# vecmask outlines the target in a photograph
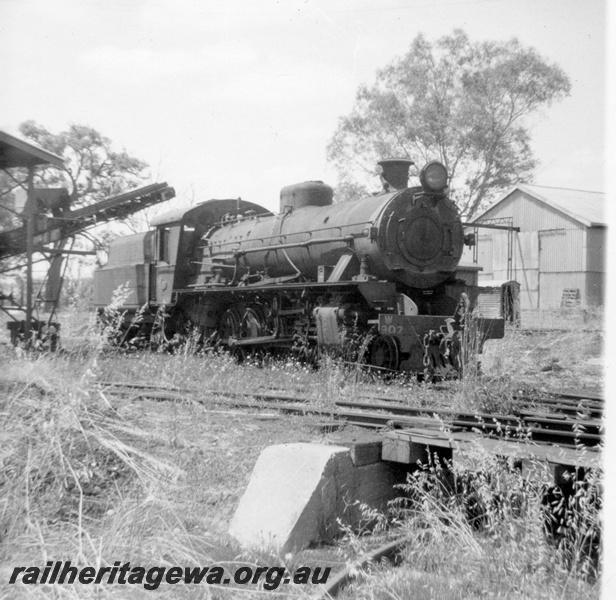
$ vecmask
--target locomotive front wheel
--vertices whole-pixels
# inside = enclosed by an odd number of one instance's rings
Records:
[[[371,344],[369,359],[371,365],[380,368],[394,371],[398,369],[400,360],[398,345],[396,340],[392,336],[384,335],[378,335]]]

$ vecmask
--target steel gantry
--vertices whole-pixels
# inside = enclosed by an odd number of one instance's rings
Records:
[[[64,166],[63,158],[4,132],[0,131],[0,168],[8,173],[18,187],[25,189],[26,199],[23,210],[19,213],[2,201],[2,194],[0,190],[0,210],[7,210],[17,216],[22,224],[0,232],[0,260],[25,255],[25,262],[1,267],[0,274],[25,268],[26,274],[26,293],[25,304],[20,303],[10,294],[3,294],[0,290],[0,306],[12,319],[7,325],[11,333],[12,343],[23,342],[25,347],[33,347],[33,340],[41,341],[47,336],[50,346],[55,346],[59,324],[53,321],[58,304],[64,274],[62,266],[67,254],[93,254],[91,251],[65,249],[67,242],[75,235],[104,222],[123,219],[145,208],[175,197],[175,191],[165,183],[148,185],[101,201],[88,206],[71,209],[71,204],[74,200],[65,188],[34,188],[34,177],[37,168],[50,166],[63,170]],[[35,302],[33,275],[33,264],[42,261],[50,262],[47,277],[51,307],[49,318],[44,322],[33,317]],[[18,180],[13,174],[12,169],[26,169],[25,182]],[[16,316],[15,312],[23,314],[21,319]],[[3,304],[8,301],[9,307]]]

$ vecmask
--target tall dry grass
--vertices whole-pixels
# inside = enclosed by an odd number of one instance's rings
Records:
[[[159,442],[144,426],[144,422],[110,403],[103,393],[94,391],[92,384],[97,376],[96,360],[80,363],[62,358],[27,356],[17,361],[5,356],[8,367],[2,374],[3,401],[0,428],[4,440],[0,449],[0,489],[2,493],[2,510],[0,514],[2,583],[6,585],[12,566],[43,566],[47,560],[71,560],[73,564],[92,566],[110,565],[117,559],[159,564],[174,562],[199,564],[209,558],[201,544],[196,544],[181,526],[182,517],[168,499],[168,491],[180,482],[182,471],[178,466],[150,451],[148,447]],[[5,597],[36,596],[50,593],[76,597],[104,596],[112,592],[103,586],[44,586],[12,586],[3,590]]]
[[[388,564],[355,571],[355,581],[338,597],[342,599],[398,600],[413,599],[465,600],[489,597],[510,598],[596,599],[600,592],[599,576],[601,515],[596,499],[600,482],[600,473],[593,473],[576,487],[576,491],[566,505],[567,510],[550,536],[546,532],[552,514],[545,502],[544,486],[530,482],[510,463],[498,460],[477,448],[478,470],[471,472],[455,466],[450,470],[435,460],[426,469],[414,474],[405,487],[406,498],[397,500],[393,512],[396,524],[394,535],[405,540],[401,566],[392,569]]]
[[[515,387],[533,381],[545,386],[559,383],[559,370],[541,371],[557,357],[572,382],[596,376],[588,359],[600,356],[600,331],[572,330],[532,337],[512,328],[504,340],[487,342],[482,367],[444,392],[410,379],[380,379],[327,358],[318,370],[289,359],[238,365],[227,355],[194,353],[189,345],[176,349],[174,354],[121,352],[108,346],[89,315],[75,312],[64,315],[65,352],[55,355],[15,355],[11,348],[0,348],[0,404],[0,583],[8,581],[11,565],[44,565],[47,560],[67,560],[87,566],[110,565],[117,559],[150,566],[226,564],[233,566],[245,561],[274,561],[285,557],[258,557],[242,554],[224,532],[260,450],[273,443],[328,439],[307,420],[283,418],[264,427],[257,414],[218,416],[226,410],[216,403],[214,392],[283,390],[309,396],[314,403],[333,408],[335,400],[386,395],[415,406],[441,405],[466,410],[508,412]],[[483,597],[487,594],[506,597],[597,597],[597,585],[584,580],[583,572],[566,567],[543,534],[542,515],[534,493],[505,471],[498,489],[521,490],[526,496],[524,517],[511,509],[497,527],[478,529],[469,522],[464,505],[437,502],[436,489],[420,485],[423,495],[410,510],[396,517],[410,540],[406,567],[381,578],[368,576],[363,587],[350,592],[365,598]],[[112,396],[104,381],[132,381],[188,388],[195,393],[180,403],[157,403]],[[125,597],[126,591],[115,586],[14,586],[0,590],[0,597]],[[237,591],[175,588],[171,597],[237,597]],[[493,483],[480,484],[479,495],[494,495]],[[129,592],[136,597],[153,594],[134,585]],[[306,596],[306,590],[292,589],[290,596]],[[577,514],[579,528],[588,523]],[[485,471],[500,473],[494,464]],[[581,562],[570,558],[569,566]]]
[[[272,384],[265,371],[284,384],[295,377],[300,385],[306,372],[299,366],[240,367],[226,355],[200,356],[183,349],[175,353],[123,353],[107,346],[106,337],[88,326],[88,334],[74,341],[63,353],[52,355],[17,353],[5,346],[1,348],[0,395],[0,598],[39,597],[88,598],[124,598],[127,594],[126,585],[7,585],[15,566],[44,566],[47,561],[68,560],[79,566],[110,566],[118,560],[141,566],[193,566],[224,565],[232,571],[240,565],[264,559],[245,554],[225,532],[253,464],[264,446],[312,436],[309,422],[289,419],[264,428],[259,413],[235,414],[217,404],[211,390],[244,391]],[[180,402],[158,403],[117,396],[103,384],[107,381],[137,381],[193,389],[196,393]],[[264,596],[253,586],[237,589],[162,585],[158,595],[176,598],[224,598]],[[131,585],[130,597],[149,597],[153,592]],[[301,586],[289,591],[295,598],[307,595]],[[280,564],[281,557],[270,557],[269,565]]]

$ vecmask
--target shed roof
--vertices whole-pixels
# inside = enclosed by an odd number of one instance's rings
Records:
[[[30,167],[42,164],[50,164],[60,168],[64,167],[62,158],[39,147],[15,137],[0,130],[0,168]]]
[[[518,190],[519,190],[588,227],[606,225],[605,210],[605,204],[606,194],[598,192],[524,184],[518,184],[473,220],[475,222],[487,217],[488,213]]]

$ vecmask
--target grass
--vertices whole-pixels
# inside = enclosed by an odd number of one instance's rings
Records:
[[[56,355],[17,354],[6,345],[0,345],[0,532],[0,586],[7,582],[13,565],[44,565],[47,560],[68,560],[85,565],[111,565],[116,559],[150,566],[226,564],[230,570],[244,564],[332,565],[335,572],[375,542],[352,533],[337,547],[315,548],[291,557],[275,557],[243,552],[225,531],[261,450],[272,444],[303,441],[330,442],[318,419],[283,416],[257,410],[240,412],[217,404],[213,391],[284,390],[308,396],[325,409],[338,400],[385,395],[415,406],[448,406],[461,410],[508,412],[515,390],[525,386],[554,388],[572,384],[596,390],[601,387],[601,329],[541,332],[530,336],[523,330],[510,329],[505,339],[486,343],[482,374],[451,383],[445,392],[409,379],[381,381],[328,360],[318,371],[290,361],[238,366],[226,356],[200,356],[181,350],[172,355],[161,353],[120,353],[106,348],[93,332],[91,315],[74,311],[61,315],[64,351]],[[395,533],[410,536],[403,567],[366,573],[344,597],[373,598],[471,598],[476,597],[597,598],[599,587],[558,557],[558,549],[543,536],[538,491],[524,489],[526,510],[523,516],[510,513],[491,530],[474,528],[459,505],[436,502],[435,488],[426,487],[426,481],[420,482],[423,495],[413,506],[386,518],[396,520]],[[127,592],[120,586],[22,586],[0,587],[0,597],[124,598]],[[190,388],[196,393],[182,402],[158,402],[117,396],[95,384],[106,381],[132,381]],[[162,586],[155,592],[131,585],[131,597],[215,598],[262,597],[268,592],[249,586],[243,590]],[[521,489],[523,483],[501,466],[486,463],[486,470],[503,475],[498,489]],[[307,597],[310,586],[284,587],[287,597]],[[493,483],[482,482],[486,497],[495,492]]]
[[[528,483],[517,470],[491,456],[482,455],[479,470],[471,473],[455,466],[446,483],[442,470],[435,464],[413,476],[406,486],[407,499],[400,511],[396,534],[404,537],[403,567],[393,570],[387,566],[359,571],[355,580],[339,597],[345,600],[358,599],[384,600],[414,598],[474,599],[487,597],[504,598],[594,598],[598,597],[596,554],[590,555],[586,550],[590,543],[597,543],[600,526],[599,510],[594,500],[599,482],[597,472],[580,486],[574,501],[569,502],[568,527],[554,537],[546,536],[542,486]]]

